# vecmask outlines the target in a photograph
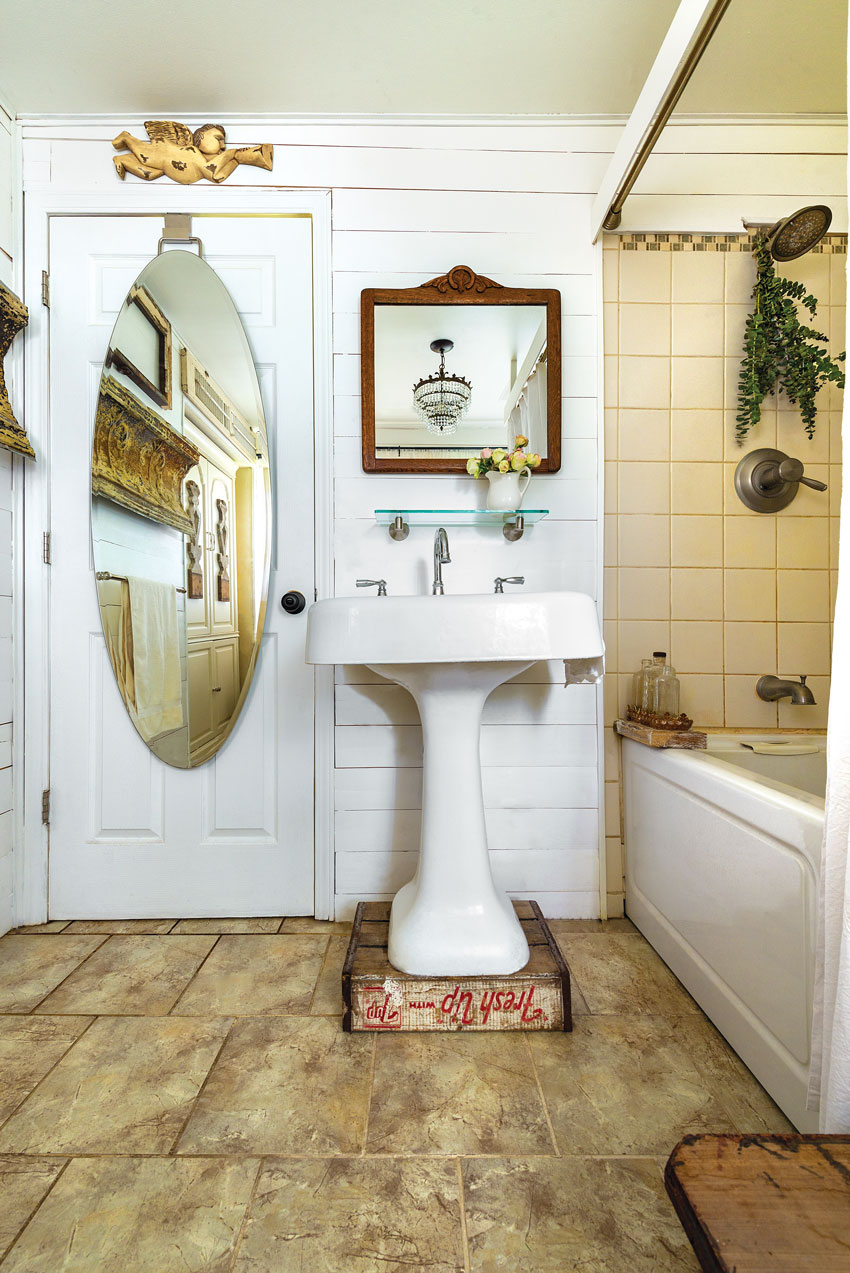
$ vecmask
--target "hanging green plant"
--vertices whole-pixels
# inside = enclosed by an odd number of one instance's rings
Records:
[[[746,322],[743,359],[739,376],[736,439],[741,446],[751,429],[759,422],[762,402],[767,395],[782,390],[794,405],[798,406],[807,436],[813,437],[817,412],[816,393],[829,380],[844,388],[845,375],[838,363],[846,359],[843,351],[834,362],[822,346],[828,341],[826,335],[800,323],[795,302],[799,302],[814,318],[818,303],[815,297],[807,292],[804,284],[777,276],[766,235],[758,234],[752,250],[758,267],[753,291],[754,307]]]

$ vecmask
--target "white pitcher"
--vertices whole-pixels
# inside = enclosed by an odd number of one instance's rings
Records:
[[[487,509],[495,511],[512,511],[520,508],[522,499],[531,477],[531,469],[525,465],[520,471],[503,473],[493,470],[486,473],[489,484],[487,499]]]

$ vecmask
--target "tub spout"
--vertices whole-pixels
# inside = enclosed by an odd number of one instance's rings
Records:
[[[791,699],[792,704],[799,705],[815,705],[816,701],[811,690],[806,685],[806,676],[801,676],[799,682],[792,680],[784,680],[772,675],[761,676],[755,688],[757,695],[765,701],[775,701],[787,697]]]

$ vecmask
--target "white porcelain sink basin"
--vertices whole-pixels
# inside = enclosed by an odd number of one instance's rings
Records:
[[[600,659],[603,649],[594,603],[588,595],[569,592],[549,593],[398,597],[355,597],[324,600],[312,605],[308,618],[306,659],[312,663],[361,663],[409,690],[418,705],[423,731],[423,786],[421,842],[417,875],[396,894],[391,911],[388,954],[392,965],[406,973],[437,976],[503,974],[521,969],[530,958],[527,942],[506,893],[492,879],[486,833],[479,754],[481,713],[490,692],[540,659]]]
[[[362,596],[324,600],[312,606],[308,616],[307,661],[313,663],[475,663],[497,660],[536,661],[550,659],[594,657],[602,652],[595,603],[588,595],[572,592],[547,592],[524,594],[491,594],[428,596]]]

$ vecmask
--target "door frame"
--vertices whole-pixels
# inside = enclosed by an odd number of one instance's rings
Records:
[[[43,532],[51,528],[49,503],[50,381],[49,310],[41,301],[42,270],[49,270],[49,230],[51,216],[162,216],[165,212],[230,215],[303,215],[312,217],[314,377],[314,558],[316,598],[333,596],[333,367],[331,243],[331,195],[329,190],[156,187],[129,185],[121,189],[86,193],[57,189],[24,193],[23,299],[30,312],[24,355],[24,419],[37,459],[19,467],[15,493],[15,526],[23,529],[16,545],[15,604],[21,638],[14,643],[13,664],[18,711],[13,730],[13,796],[18,834],[13,857],[15,925],[45,922],[49,912],[49,827],[42,823],[42,793],[49,785],[50,567],[43,562]],[[334,916],[333,668],[315,668],[314,803],[314,914],[328,920]]]

